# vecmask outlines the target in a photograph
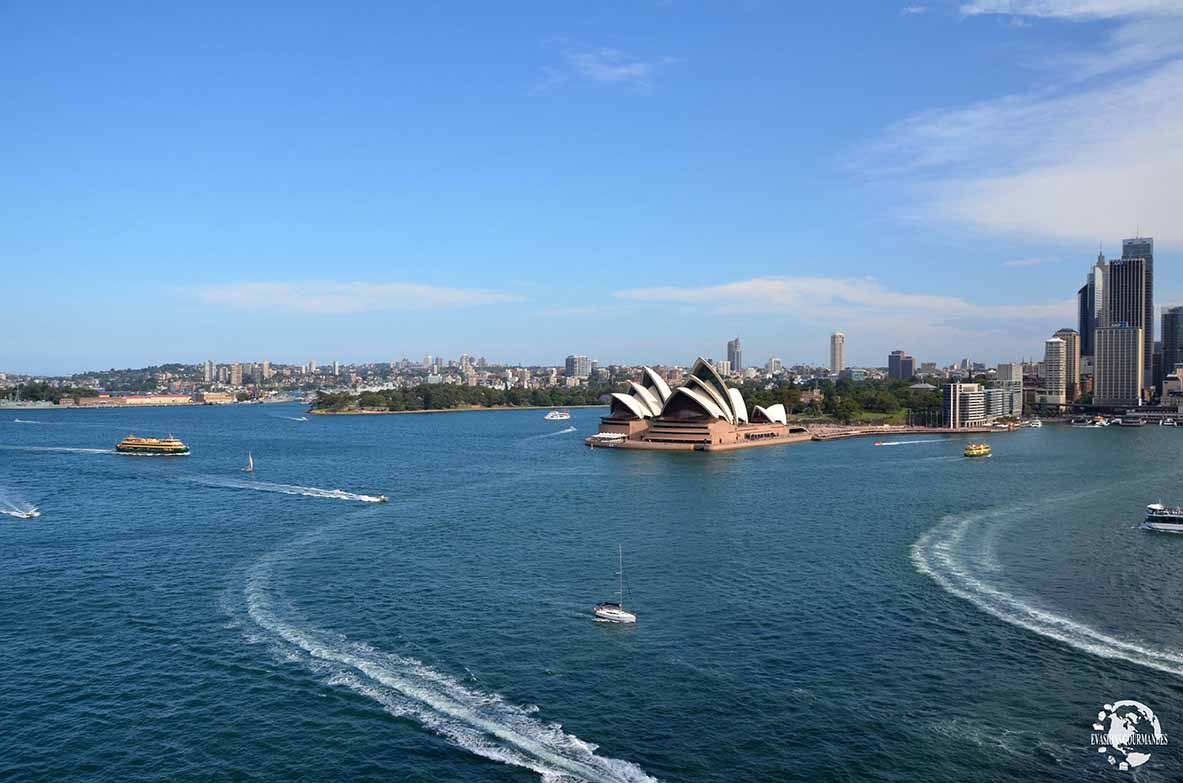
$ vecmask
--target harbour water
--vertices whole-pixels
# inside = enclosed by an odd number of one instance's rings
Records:
[[[991,438],[992,458],[965,460],[961,437],[898,438],[908,445],[876,447],[867,439],[706,455],[586,449],[600,410],[573,410],[571,421],[545,422],[540,411],[299,418],[295,406],[25,412],[0,421],[0,502],[41,506],[40,519],[0,518],[0,777],[11,781],[385,780],[418,781],[969,781],[1122,779],[1089,741],[1101,705],[1131,698],[1153,708],[1168,736],[1183,729],[1182,538],[1138,529],[1146,502],[1183,503],[1176,460],[1183,432],[1170,428],[1081,430],[1052,426]],[[143,435],[177,434],[193,449],[188,457],[136,459],[113,454],[112,446],[130,431]],[[589,608],[614,597],[617,544],[623,548],[636,626],[594,623]],[[1183,750],[1168,743],[1135,773],[1140,782],[1183,777]],[[257,470],[240,472],[249,448]]]

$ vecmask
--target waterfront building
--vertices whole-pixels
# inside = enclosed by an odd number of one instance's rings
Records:
[[[1017,416],[1021,414],[1022,399],[1020,394],[1017,405],[1011,389],[1000,387],[986,388],[979,384],[954,382],[944,386],[942,391],[943,419],[946,426],[956,429],[974,428],[991,426],[997,419],[1006,416]]]
[[[1104,292],[1105,301],[1102,324],[1107,325],[1128,324],[1142,329],[1142,353],[1143,381],[1149,383],[1153,376],[1153,357],[1155,337],[1153,302],[1153,240],[1149,238],[1124,239],[1122,257],[1109,262],[1105,267]]]
[[[743,362],[741,342],[738,336],[727,343],[727,358],[731,371],[737,374],[741,374],[745,368]]]
[[[1065,387],[1066,401],[1070,403],[1075,401],[1079,395],[1081,353],[1079,333],[1072,329],[1065,328],[1057,331],[1053,336],[1065,341]]]
[[[607,442],[623,447],[677,450],[701,450],[726,449],[791,441],[808,437],[803,428],[789,428],[784,405],[778,404],[765,408],[757,406],[750,411],[738,389],[727,386],[723,376],[711,363],[700,357],[695,361],[682,385],[672,390],[663,377],[649,367],[643,367],[641,381],[629,381],[627,392],[612,393],[610,413],[602,418],[598,434],[588,439],[589,446]]]
[[[830,367],[831,373],[836,375],[841,373],[845,368],[845,334],[841,332],[835,332],[830,337]]]
[[[997,366],[994,387],[1003,389],[1009,397],[1009,405],[1012,415],[1018,416],[1022,414],[1023,404],[1023,365],[1019,363],[1004,363]]]
[[[1183,364],[1183,307],[1179,306],[1163,307],[1161,318],[1162,342],[1162,366],[1164,375],[1172,374],[1176,368]]]
[[[1093,404],[1104,406],[1135,406],[1140,404],[1145,375],[1142,362],[1144,338],[1142,329],[1136,325],[1123,323],[1099,327],[1096,331],[1096,347]]]
[[[1054,337],[1045,341],[1044,370],[1044,385],[1043,392],[1037,396],[1037,402],[1042,405],[1063,406],[1067,401],[1066,389],[1067,379],[1066,371],[1067,361],[1067,347],[1065,341],[1059,337]]]

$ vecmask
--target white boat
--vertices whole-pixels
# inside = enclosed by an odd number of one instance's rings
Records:
[[[37,507],[35,506],[25,510],[6,510],[0,511],[2,513],[16,518],[25,519],[29,519],[38,517],[42,514]]]
[[[1028,422],[1026,426],[1032,428],[1041,428],[1043,425],[1042,421],[1038,419],[1035,419]]]
[[[619,569],[617,574],[619,579],[618,586],[619,602],[603,602],[595,606],[593,610],[598,620],[626,624],[636,622],[636,615],[626,610],[623,605],[624,598],[623,577],[623,566],[622,547],[618,547]]]
[[[1160,503],[1147,504],[1147,516],[1141,527],[1145,529],[1166,532],[1183,533],[1183,508],[1165,506]]]
[[[544,420],[553,421],[569,420],[571,417],[568,411],[564,410],[552,409],[544,416]]]
[[[248,457],[246,466],[242,470],[243,472],[254,473],[254,468],[253,459],[251,454],[248,450]]]
[[[1174,427],[1178,426],[1176,420],[1172,418],[1167,418],[1159,421],[1159,426],[1163,426]]]

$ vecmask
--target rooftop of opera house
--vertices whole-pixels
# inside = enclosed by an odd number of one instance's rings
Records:
[[[810,440],[810,434],[802,427],[789,425],[784,405],[755,406],[750,413],[740,391],[727,385],[720,373],[701,356],[695,361],[682,385],[672,390],[666,380],[648,366],[643,368],[641,382],[629,381],[628,390],[612,393],[610,413],[601,418],[599,432],[585,440],[588,446],[658,450],[693,451],[719,451],[760,446],[777,445]]]

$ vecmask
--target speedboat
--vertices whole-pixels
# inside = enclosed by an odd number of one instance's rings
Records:
[[[544,416],[544,420],[551,421],[569,420],[571,417],[569,411],[555,409],[550,411]]]
[[[1147,505],[1147,516],[1141,527],[1145,529],[1166,532],[1183,533],[1183,508],[1163,506],[1160,502]]]
[[[386,503],[388,502],[388,497],[384,495],[378,495],[377,498],[377,502]]]
[[[28,510],[15,512],[14,515],[19,518],[28,519],[39,517],[41,513],[38,508],[35,506]]]
[[[1043,425],[1042,421],[1038,419],[1035,419],[1028,422],[1026,426],[1032,428],[1041,428]]]

